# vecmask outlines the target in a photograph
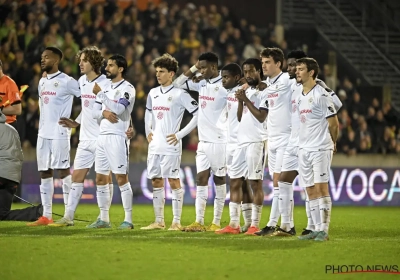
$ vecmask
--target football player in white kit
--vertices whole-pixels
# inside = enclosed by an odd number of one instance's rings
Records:
[[[78,83],[75,79],[58,70],[58,66],[63,56],[62,51],[55,47],[47,47],[42,54],[41,59],[41,68],[47,73],[47,77],[42,77],[39,82],[38,90],[40,101],[40,115],[37,148],[37,162],[41,180],[40,191],[43,208],[43,216],[36,221],[28,224],[28,226],[45,226],[53,222],[52,217],[52,200],[54,191],[53,176],[53,169],[57,170],[63,182],[62,189],[63,187],[64,204],[67,205],[69,192],[71,187],[70,162],[70,129],[63,127],[57,123],[61,117],[69,118],[72,110],[73,96],[80,97],[80,91]]]
[[[148,178],[152,180],[153,192],[153,204],[155,216],[155,222],[146,227],[142,227],[141,230],[165,229],[164,214],[165,195],[164,180],[167,178],[172,190],[172,202],[173,220],[169,230],[182,230],[181,219],[184,191],[181,187],[180,180],[180,168],[182,149],[182,143],[181,139],[191,132],[197,125],[198,103],[186,92],[182,89],[174,87],[172,83],[173,78],[178,69],[178,64],[177,60],[168,54],[164,55],[154,60],[152,63],[156,71],[157,82],[161,85],[150,90],[147,100],[145,118],[146,135],[149,143],[148,153],[147,168]],[[194,116],[187,125],[179,131],[185,109]]]
[[[64,217],[50,225],[55,227],[70,226],[74,225],[73,221],[76,209],[83,193],[85,177],[94,163],[95,157],[96,140],[99,134],[99,124],[97,120],[92,117],[93,106],[96,97],[92,92],[95,82],[102,87],[106,86],[111,81],[101,74],[101,68],[104,62],[104,58],[98,48],[94,46],[90,46],[85,48],[78,53],[79,65],[82,75],[78,81],[81,92],[81,105],[82,109],[80,114],[75,121],[67,118],[61,118],[59,124],[71,128],[75,128],[81,125],[79,138],[79,142],[74,162],[74,170],[72,176],[72,185],[68,200],[67,210]],[[117,122],[117,117],[112,113],[108,111],[104,111],[104,117],[108,119],[112,122]],[[112,198],[113,186],[110,175],[109,185],[111,198]],[[132,128],[127,133],[129,138],[133,137]]]
[[[196,210],[196,221],[184,228],[187,231],[214,231],[220,229],[220,222],[226,197],[226,157],[227,131],[226,126],[220,125],[221,117],[227,102],[227,94],[226,90],[222,85],[222,78],[218,70],[218,55],[208,52],[200,55],[197,63],[173,82],[175,86],[199,92],[199,102],[198,125],[199,141],[196,158],[196,167],[197,171],[196,182],[197,185],[195,206]],[[208,200],[208,182],[210,175],[210,170],[212,171],[214,182],[216,186],[216,192],[214,202],[214,218],[211,224],[207,227],[204,226],[204,218],[207,200]],[[195,83],[188,79],[193,77],[199,71],[203,79],[199,82]]]
[[[260,231],[255,235],[268,235],[274,232],[280,215],[279,206],[289,196],[290,191],[289,187],[278,182],[281,171],[283,156],[290,137],[291,129],[291,86],[293,82],[290,79],[288,73],[283,73],[282,70],[284,55],[282,50],[278,48],[266,48],[261,51],[261,56],[264,76],[267,76],[267,80],[265,81],[268,86],[266,90],[268,101],[268,118],[267,122],[268,136],[268,166],[270,175],[273,179],[273,197],[270,215],[268,224]],[[285,215],[282,226],[290,228],[290,216]],[[289,207],[285,211],[292,209],[289,202]]]
[[[251,223],[245,234],[252,235],[259,230],[259,224],[261,217],[264,195],[262,187],[262,182],[264,171],[264,151],[267,134],[263,124],[267,116],[267,110],[262,109],[262,103],[266,101],[266,97],[265,90],[259,90],[258,85],[261,84],[261,60],[252,58],[246,60],[243,64],[243,72],[247,82],[250,87],[245,91],[238,88],[234,96],[238,100],[237,111],[237,119],[239,123],[237,130],[237,146],[233,154],[232,162],[228,169],[231,185],[230,183],[231,202],[229,203],[230,215],[230,224],[223,229],[215,232],[218,234],[240,234],[240,204],[242,200],[242,183],[245,178],[254,195],[252,208]]]
[[[128,82],[123,77],[127,69],[127,62],[124,56],[118,55],[113,55],[108,59],[106,69],[105,67],[107,77],[112,81],[102,89],[96,82],[93,88],[93,92],[96,96],[96,100],[93,106],[93,117],[97,119],[100,115],[100,133],[97,140],[95,162],[97,193],[97,199],[100,210],[100,219],[87,227],[92,228],[107,228],[111,227],[109,216],[110,199],[110,190],[108,184],[110,171],[114,174],[121,192],[122,203],[125,213],[124,221],[120,224],[119,229],[133,229],[132,218],[132,201],[133,193],[128,178],[128,170],[129,166],[128,149],[125,133],[130,124],[130,117],[135,101],[135,88]],[[115,124],[103,116],[103,111],[110,111],[118,117],[118,121]]]
[[[241,88],[242,74],[241,67],[235,63],[231,63],[226,65],[221,69],[222,83],[228,94],[227,99],[227,104],[226,109],[228,125],[228,136],[226,152],[226,160],[228,175],[229,177],[229,171],[232,163],[234,151],[239,147],[237,138],[239,123],[237,116],[238,101],[235,96],[237,90]],[[246,180],[242,177],[242,188],[237,190],[238,191],[242,192],[242,200],[240,201],[244,223],[240,230],[242,232],[246,232],[251,224],[251,216],[253,199],[253,195],[248,185]],[[232,187],[230,187],[230,202],[236,194],[232,194]],[[237,79],[239,75],[239,81]]]
[[[315,229],[310,234],[298,236],[300,240],[306,240],[325,241],[329,239],[328,233],[331,213],[332,204],[328,185],[332,155],[336,150],[336,143],[339,131],[339,124],[334,103],[329,93],[315,81],[318,74],[319,68],[318,64],[313,58],[301,58],[296,61],[296,76],[297,82],[301,83],[303,87],[302,93],[298,99],[298,109],[300,118],[299,137],[299,172],[307,192],[309,199],[310,212],[314,223]]]
[[[298,173],[298,150],[300,118],[299,119],[297,99],[301,95],[303,88],[301,84],[296,82],[292,86],[292,93],[291,104],[292,108],[291,117],[291,133],[289,143],[285,151],[284,156],[281,173],[279,178],[279,182],[291,186],[291,190],[289,200],[293,208],[293,191],[292,184]],[[291,80],[296,78],[296,60],[308,56],[301,50],[290,51],[287,58],[288,72]],[[305,192],[306,196],[305,202],[307,218],[307,227],[303,230],[302,235],[306,235],[315,229],[311,216],[307,192]],[[325,88],[326,91],[330,93],[337,111],[341,108],[342,104],[340,100],[333,91],[326,86],[321,80],[316,79],[316,82],[320,85]],[[293,231],[284,231],[283,229],[279,228],[272,234],[278,236],[293,236]],[[293,223],[293,209],[292,207],[291,216],[291,223]],[[299,179],[299,185],[303,187],[304,185]]]

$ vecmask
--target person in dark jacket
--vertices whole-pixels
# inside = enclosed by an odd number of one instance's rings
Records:
[[[30,207],[23,209],[11,210],[12,201],[16,191],[20,184],[23,159],[23,155],[19,135],[15,128],[8,124],[6,124],[6,117],[0,109],[0,191],[0,221],[36,221],[42,214],[43,209],[41,205]]]

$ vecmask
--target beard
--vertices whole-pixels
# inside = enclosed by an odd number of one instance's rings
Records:
[[[246,79],[247,82],[249,86],[255,87],[256,86],[259,84],[259,80],[257,79]]]
[[[43,71],[48,73],[49,72],[52,70],[54,65],[46,65],[43,67],[42,68]]]
[[[113,74],[109,72],[107,72],[106,75],[107,78],[112,80],[112,79],[116,78],[117,75],[115,74]]]

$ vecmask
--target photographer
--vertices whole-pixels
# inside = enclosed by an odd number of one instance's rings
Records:
[[[17,132],[13,127],[6,123],[6,117],[0,109],[0,220],[15,221],[36,221],[42,214],[42,206],[40,205],[23,209],[14,210],[10,210],[14,195],[19,185],[21,178],[21,174],[23,159],[23,155],[20,140]]]

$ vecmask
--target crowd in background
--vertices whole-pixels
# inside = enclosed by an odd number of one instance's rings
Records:
[[[137,135],[131,143],[132,149],[145,160],[147,153],[147,142],[145,138],[144,117],[146,98],[150,89],[157,86],[154,69],[150,66],[153,59],[166,52],[176,57],[180,64],[178,75],[195,63],[200,53],[210,51],[217,53],[220,58],[220,66],[233,62],[240,63],[248,58],[258,57],[263,47],[279,46],[287,55],[289,42],[283,41],[278,44],[274,32],[274,23],[263,27],[250,24],[247,20],[235,16],[227,7],[187,5],[183,7],[176,5],[169,6],[165,3],[156,6],[150,2],[147,10],[141,11],[133,4],[125,9],[119,8],[114,1],[108,1],[104,4],[92,4],[87,0],[75,6],[71,0],[65,7],[60,7],[55,0],[35,0],[28,4],[21,1],[3,1],[0,11],[0,40],[1,44],[0,59],[3,63],[3,71],[12,77],[18,85],[30,85],[23,97],[23,113],[18,119],[18,129],[25,148],[36,147],[39,115],[37,85],[41,77],[40,56],[46,46],[58,46],[65,54],[59,69],[76,78],[80,76],[76,55],[78,50],[91,45],[99,46],[105,57],[118,52],[127,58],[128,68],[126,79],[135,86],[137,95],[132,117]],[[400,153],[399,115],[388,103],[382,105],[376,97],[371,104],[366,104],[360,94],[349,79],[345,78],[340,84],[332,74],[328,65],[324,65],[320,77],[336,92],[343,102],[343,107],[338,114],[341,127],[340,139],[337,145],[338,151],[352,155],[359,153]],[[184,149],[195,151],[198,141],[196,129],[184,139]],[[72,133],[71,144],[75,148],[78,143],[79,129]],[[72,117],[76,117],[80,111],[80,101],[76,100],[73,107]],[[189,115],[184,118],[183,125],[190,119]]]

